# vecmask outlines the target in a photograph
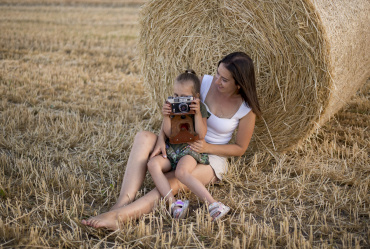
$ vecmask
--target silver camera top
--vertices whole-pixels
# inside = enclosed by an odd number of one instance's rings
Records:
[[[192,102],[194,99],[194,97],[192,96],[176,97],[173,97],[171,96],[169,97],[168,97],[167,101],[172,104],[175,103]]]

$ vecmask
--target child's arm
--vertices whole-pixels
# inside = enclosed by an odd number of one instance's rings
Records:
[[[171,133],[171,120],[169,116],[164,116],[163,121],[163,131],[167,137],[170,137]]]
[[[165,103],[162,109],[163,119],[163,124],[162,128],[164,133],[167,137],[170,137],[171,133],[171,120],[169,114],[170,116],[171,108],[171,104],[170,104],[166,102]]]
[[[198,133],[199,137],[199,139],[204,139],[205,136],[207,132],[207,118],[203,118],[200,109],[200,99],[195,99],[191,105],[189,105],[190,107],[190,109],[195,111],[194,118],[194,122],[195,126],[194,128],[196,133]]]

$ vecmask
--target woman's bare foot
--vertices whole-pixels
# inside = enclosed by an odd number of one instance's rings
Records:
[[[104,213],[94,217],[92,217],[87,220],[83,220],[80,222],[84,225],[89,226],[96,228],[105,228],[111,230],[117,230],[119,227],[119,217],[116,212],[112,211],[110,211],[105,213]]]

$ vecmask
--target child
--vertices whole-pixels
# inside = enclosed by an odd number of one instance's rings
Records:
[[[215,201],[203,184],[191,174],[198,163],[203,164],[209,164],[208,154],[198,153],[191,150],[188,144],[181,144],[177,145],[171,144],[166,140],[166,147],[168,159],[158,155],[149,160],[148,165],[148,169],[158,190],[162,196],[171,206],[170,211],[174,218],[183,218],[186,214],[189,203],[186,199],[185,201],[178,200],[174,202],[175,198],[170,187],[170,185],[164,173],[174,169],[176,177],[203,201],[207,201],[210,205],[209,210],[214,220],[218,219],[225,215],[231,209],[221,203]],[[192,96],[196,99],[189,105],[190,109],[195,111],[194,118],[194,126],[195,132],[199,134],[199,139],[203,139],[207,131],[207,119],[210,115],[205,106],[199,99],[200,95],[200,81],[193,70],[187,70],[175,79],[174,88],[174,97],[179,97]],[[171,107],[170,103],[166,103],[163,108],[163,131],[167,137],[171,137],[171,119],[170,117]]]

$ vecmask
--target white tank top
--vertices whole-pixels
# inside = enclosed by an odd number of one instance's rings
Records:
[[[207,132],[205,138],[205,142],[212,144],[227,144],[231,140],[233,132],[237,127],[241,118],[248,114],[252,109],[243,101],[237,112],[235,113],[233,117],[229,119],[227,118],[220,118],[215,115],[209,110],[208,106],[206,106],[208,111],[211,115],[207,120]],[[204,104],[208,92],[212,83],[213,76],[209,75],[204,75],[201,85],[201,90],[200,94],[201,96],[201,100]]]

